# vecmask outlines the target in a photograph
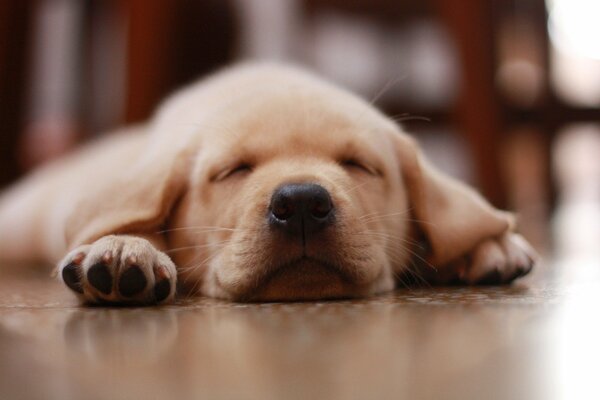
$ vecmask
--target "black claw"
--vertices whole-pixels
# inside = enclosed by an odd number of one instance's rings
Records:
[[[108,268],[108,266],[102,263],[99,263],[94,265],[88,270],[87,274],[87,278],[90,284],[96,288],[99,291],[105,294],[110,294],[112,290],[112,277]]]
[[[78,265],[74,263],[69,263],[62,271],[62,278],[65,284],[72,290],[79,293],[83,293],[83,288],[81,282],[81,273]]]
[[[154,288],[154,292],[155,298],[157,302],[160,302],[164,300],[169,296],[170,292],[170,281],[169,279],[165,279],[156,283]]]
[[[122,273],[119,280],[118,289],[121,294],[126,297],[130,297],[138,294],[144,290],[147,284],[147,279],[143,272],[139,266],[133,265]]]
[[[529,264],[525,266],[519,266],[511,279],[512,280],[513,280],[526,275],[532,270],[532,264]]]
[[[513,274],[508,277],[505,281],[507,283],[509,283],[524,275],[524,270],[520,268],[519,268],[513,272]]]
[[[493,269],[484,275],[478,282],[478,284],[483,285],[496,285],[501,283],[502,281],[501,275],[499,270],[497,269]]]
[[[529,274],[532,270],[534,266],[535,262],[534,261],[530,261],[530,263],[526,266],[521,275],[522,276]]]

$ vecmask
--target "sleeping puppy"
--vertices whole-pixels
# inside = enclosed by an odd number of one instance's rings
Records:
[[[284,66],[261,64],[235,67],[185,89],[166,100],[150,122],[110,135],[40,170],[7,191],[0,199],[0,258],[10,261],[58,261],[59,275],[67,286],[85,302],[151,304],[173,301],[177,290],[236,301],[271,301],[361,297],[388,291],[409,278],[436,283],[507,283],[529,272],[535,256],[526,241],[516,233],[512,215],[492,208],[477,192],[437,171],[423,157],[416,144],[395,123],[362,100],[303,71]]]

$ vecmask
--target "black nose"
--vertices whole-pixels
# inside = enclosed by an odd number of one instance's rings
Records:
[[[315,233],[325,228],[333,223],[333,204],[329,192],[320,185],[311,183],[303,183],[301,184],[289,184],[283,185],[276,189],[272,196],[270,204],[269,222],[272,226],[283,230],[291,234],[304,237],[309,234]]]

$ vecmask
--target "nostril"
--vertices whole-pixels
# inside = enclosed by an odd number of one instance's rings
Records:
[[[333,207],[332,204],[331,199],[328,194],[325,196],[321,196],[313,198],[313,200],[309,210],[312,216],[318,219],[322,219],[327,217],[330,213]]]
[[[283,221],[287,220],[293,216],[294,212],[294,208],[290,201],[284,196],[278,196],[274,198],[271,204],[271,213],[278,219]]]

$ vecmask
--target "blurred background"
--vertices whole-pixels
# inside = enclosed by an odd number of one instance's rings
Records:
[[[600,1],[592,0],[113,0],[0,0],[0,188],[30,170],[115,127],[148,118],[162,98],[175,89],[235,61],[254,59],[279,60],[303,65],[367,98],[415,135],[438,166],[478,187],[495,205],[518,211],[524,234],[539,247],[562,235],[561,246],[571,250],[600,247]]]

